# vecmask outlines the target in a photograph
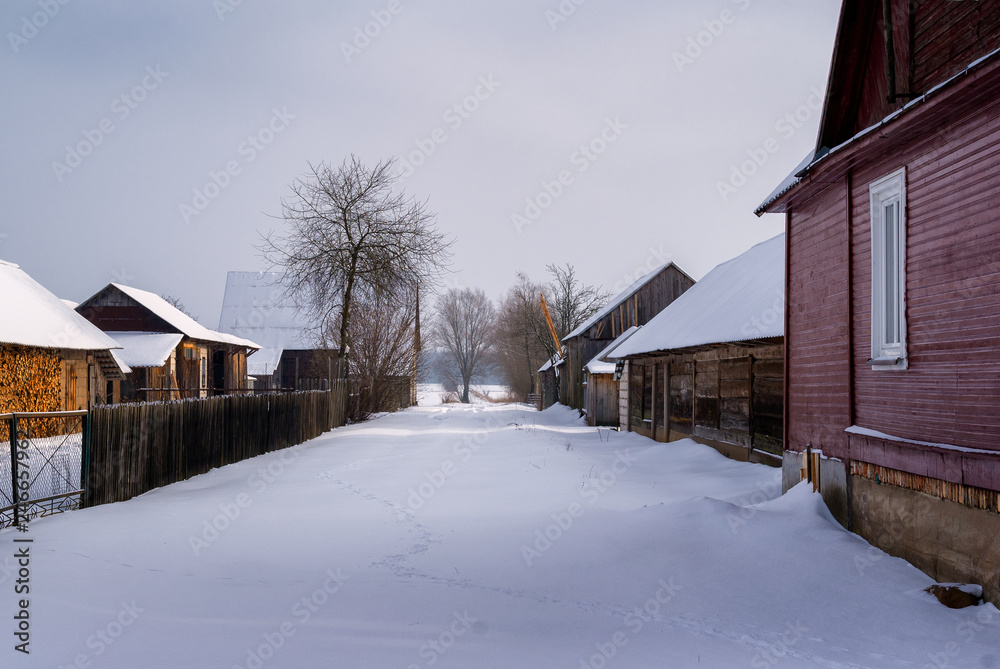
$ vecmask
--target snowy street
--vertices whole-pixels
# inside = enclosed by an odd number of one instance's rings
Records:
[[[842,529],[804,484],[780,498],[780,470],[733,461],[690,441],[662,445],[631,434],[589,428],[571,411],[559,405],[543,413],[515,405],[446,405],[415,408],[331,432],[303,445],[232,465],[125,502],[33,521],[28,534],[0,534],[0,612],[8,622],[16,609],[14,539],[30,538],[31,656],[15,652],[7,630],[0,667],[247,668],[382,667],[415,668],[792,667],[1000,667],[1000,611],[990,605],[951,611],[923,592],[932,579]]]

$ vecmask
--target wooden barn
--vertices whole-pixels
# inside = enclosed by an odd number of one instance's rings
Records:
[[[560,402],[573,408],[584,409],[585,405],[584,366],[620,335],[631,327],[645,324],[691,287],[696,282],[672,262],[664,265],[636,281],[613,299],[599,311],[562,339],[565,359],[560,369]]]
[[[119,355],[133,370],[120,386],[120,400],[124,402],[183,399],[249,391],[246,356],[259,348],[252,341],[207,329],[156,294],[123,285],[112,283],[79,305],[76,310],[86,319],[109,335],[123,347]]]
[[[711,446],[731,458],[780,466],[782,452],[784,235],[779,235],[720,265],[617,348],[609,356],[628,362],[627,423],[621,427],[661,442],[689,438]]]
[[[115,355],[118,344],[34,280],[15,264],[0,261],[0,309],[5,315],[0,321],[0,413],[68,411],[84,410],[114,401],[113,384],[122,379],[130,369]]]
[[[938,580],[980,583],[994,603],[1000,598],[1000,219],[1000,0],[972,2],[891,0],[884,4],[847,0],[843,6],[816,150],[757,210],[784,214],[787,238],[785,486],[810,477],[839,521],[888,552],[908,560]]]

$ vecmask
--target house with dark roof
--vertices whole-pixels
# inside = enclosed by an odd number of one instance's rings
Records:
[[[5,315],[0,321],[0,413],[69,411],[82,410],[114,401],[112,385],[123,378],[130,368],[117,356],[119,344],[78,314],[73,309],[42,286],[15,264],[0,261],[0,310]]]
[[[689,438],[710,446],[734,459],[780,465],[782,452],[784,235],[779,235],[718,266],[607,356],[628,366],[622,388],[628,410],[620,427],[662,442]]]
[[[671,261],[637,280],[609,301],[605,306],[563,338],[565,359],[559,369],[560,385],[560,402],[576,409],[584,409],[586,404],[584,366],[619,336],[631,327],[645,324],[693,285],[695,281]]]
[[[120,401],[166,400],[203,397],[249,391],[246,356],[260,347],[252,341],[206,328],[156,294],[113,282],[77,306],[76,310],[81,316],[114,339],[122,348],[120,355],[132,371],[120,385]]]
[[[884,3],[844,1],[818,137],[813,153],[756,211],[784,214],[786,230],[785,487],[810,478],[840,522],[891,554],[901,556],[940,581],[974,582],[983,585],[987,598],[1000,603],[1000,179],[1000,0],[972,2],[888,0]]]

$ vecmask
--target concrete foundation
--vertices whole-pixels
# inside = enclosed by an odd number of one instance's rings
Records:
[[[939,582],[977,583],[983,587],[985,599],[1000,605],[1000,514],[971,508],[919,492],[882,484],[852,475],[850,482],[851,529],[885,552],[906,560]]]

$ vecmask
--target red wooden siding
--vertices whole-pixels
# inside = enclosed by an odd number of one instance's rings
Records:
[[[855,347],[857,422],[861,425],[910,439],[1000,450],[1000,219],[1000,100],[938,134],[929,134],[856,171],[853,178]],[[906,307],[909,370],[902,372],[872,371],[865,361],[870,357],[871,250],[868,184],[903,165],[907,167],[907,264]]]
[[[789,313],[787,336],[787,360],[789,376],[786,398],[788,404],[787,449],[803,451],[807,444],[833,457],[847,457],[847,441],[843,430],[850,425],[848,322],[848,298],[846,212],[846,190],[840,185],[836,185],[815,196],[806,206],[790,215],[788,234],[791,254],[788,266],[789,283],[786,307]]]
[[[1000,48],[1000,0],[980,0],[976,2],[957,2],[949,0],[892,0],[893,34],[897,93],[922,94],[958,73],[974,61]],[[835,147],[909,102],[910,97],[902,97],[892,104],[887,98],[889,91],[886,75],[885,43],[881,3],[868,0],[848,0],[845,7],[820,138],[820,146]]]

